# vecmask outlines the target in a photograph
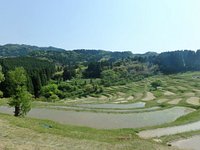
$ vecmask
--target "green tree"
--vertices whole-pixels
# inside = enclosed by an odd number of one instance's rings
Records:
[[[87,78],[99,78],[101,74],[102,71],[101,64],[100,62],[90,62],[88,65],[88,66],[84,73],[84,77]]]
[[[0,65],[0,83],[5,80],[4,74],[2,72],[2,67]],[[4,92],[0,91],[0,97],[3,97],[3,93]]]
[[[41,91],[41,95],[45,97],[45,98],[49,98],[53,95],[56,95],[57,94],[59,90],[58,89],[58,85],[56,84],[48,84],[50,85],[43,86]]]
[[[0,84],[3,80],[4,82],[5,77],[4,79],[4,74],[2,72],[2,67],[0,65]]]
[[[49,98],[51,102],[54,102],[59,100],[59,97],[56,95],[54,94],[49,97]]]
[[[151,85],[156,91],[158,87],[162,85],[162,82],[159,80],[155,80],[157,81],[152,82]]]
[[[12,107],[15,107],[14,116],[23,116],[27,114],[27,112],[29,112],[31,108],[31,95],[27,90],[27,79],[26,72],[23,67],[19,67],[14,70],[8,72],[9,84],[11,98],[8,104]]]
[[[106,70],[102,72],[101,75],[102,83],[106,86],[110,86],[116,84],[117,81],[118,83],[119,77],[119,76],[115,71],[111,70]]]
[[[71,80],[74,76],[75,78],[76,74],[75,69],[74,69],[70,67],[65,67],[63,73],[63,79],[64,81],[67,80]]]

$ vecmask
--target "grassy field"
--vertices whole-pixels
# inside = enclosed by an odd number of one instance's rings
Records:
[[[128,149],[141,150],[145,149],[154,150],[167,150],[174,149],[163,145],[155,143],[150,140],[145,140],[139,139],[136,135],[134,129],[106,130],[100,130],[89,128],[83,127],[79,127],[64,125],[59,124],[51,121],[26,118],[18,118],[8,115],[0,114],[0,141],[1,139],[0,145],[0,149],[43,149],[88,149],[92,149],[90,150],[97,149],[125,149],[130,150]]]
[[[0,114],[0,129],[7,129],[5,130],[0,130],[0,149],[128,149],[141,150],[145,149],[152,150],[157,149],[161,150],[174,149],[176,148],[167,147],[166,143],[176,139],[188,137],[193,135],[200,134],[200,131],[191,132],[168,136],[161,137],[162,143],[157,143],[152,139],[146,140],[140,139],[137,135],[138,132],[144,130],[179,125],[194,122],[200,120],[200,109],[199,111],[200,103],[199,99],[200,97],[200,72],[187,73],[170,75],[159,75],[147,78],[141,81],[131,83],[121,86],[116,86],[105,88],[102,95],[97,97],[91,97],[93,96],[75,99],[65,99],[54,103],[50,103],[35,101],[32,106],[37,108],[42,107],[48,108],[51,106],[67,106],[71,108],[58,108],[65,110],[101,112],[106,110],[109,113],[114,113],[110,110],[114,110],[117,112],[118,109],[112,108],[108,109],[102,108],[87,108],[80,106],[86,104],[129,104],[139,102],[145,102],[146,104],[144,108],[139,108],[141,109],[156,107],[160,110],[177,106],[188,107],[197,110],[185,116],[180,117],[176,121],[158,126],[141,128],[142,129],[128,129],[106,130],[99,130],[85,127],[81,127],[58,124],[58,123],[51,121],[26,118],[18,118],[8,115]],[[162,84],[156,90],[151,88],[151,83],[158,80],[160,80]],[[0,99],[0,105],[6,105],[8,99]],[[123,110],[137,110],[138,108],[123,108]],[[147,110],[151,112],[156,110]],[[118,113],[123,113],[119,111]]]

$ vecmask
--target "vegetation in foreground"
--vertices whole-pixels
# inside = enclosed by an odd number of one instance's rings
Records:
[[[64,125],[59,124],[51,121],[26,118],[19,118],[13,117],[9,115],[0,114],[0,127],[7,130],[1,130],[0,133],[4,136],[0,136],[1,141],[0,148],[5,149],[24,149],[28,147],[30,149],[67,149],[65,148],[72,149],[127,149],[142,150],[140,149],[158,150],[162,149],[163,150],[167,150],[174,149],[163,145],[158,144],[152,141],[139,139],[136,135],[134,129],[106,130],[100,130],[89,128],[83,127],[79,127]]]

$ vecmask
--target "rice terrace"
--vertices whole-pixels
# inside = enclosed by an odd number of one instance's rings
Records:
[[[200,150],[200,23],[200,0],[195,0],[61,0],[57,1],[45,0],[20,0],[16,1],[0,0],[0,16],[1,20],[0,27],[0,150]]]

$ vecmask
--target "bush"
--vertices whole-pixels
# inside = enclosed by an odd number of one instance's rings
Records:
[[[62,82],[62,83],[58,85],[58,89],[64,92],[69,92],[73,91],[74,87],[68,83],[64,82]]]
[[[54,102],[59,100],[59,97],[56,95],[54,94],[50,96],[49,99],[51,102]]]
[[[110,70],[106,70],[102,72],[101,75],[102,80],[102,84],[104,84],[104,86],[109,86],[117,84],[115,83],[118,82],[119,78],[119,75],[116,73],[114,72],[116,71]]]
[[[47,85],[43,87],[42,86],[41,95],[47,98],[51,97],[53,95],[58,93],[59,92],[58,87],[56,84],[51,84]]]
[[[151,86],[156,90],[158,90],[156,89],[162,85],[162,82],[159,80],[157,80],[153,82],[152,81]]]

